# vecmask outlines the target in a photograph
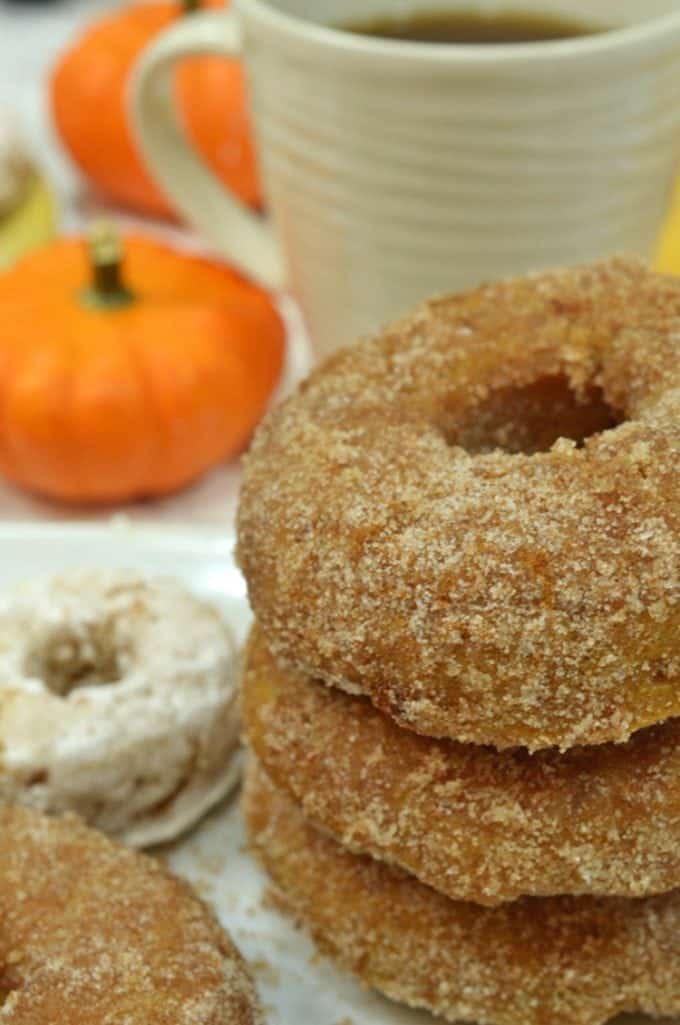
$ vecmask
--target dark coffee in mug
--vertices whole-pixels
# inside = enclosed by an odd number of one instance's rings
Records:
[[[477,11],[451,10],[438,10],[429,12],[419,12],[401,17],[379,17],[340,25],[345,31],[386,39],[437,44],[506,44],[561,40],[594,34],[607,30],[602,27],[575,19],[569,19],[548,13],[514,12],[510,11],[485,14]]]

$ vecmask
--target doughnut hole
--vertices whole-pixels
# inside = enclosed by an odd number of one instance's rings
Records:
[[[477,405],[471,408],[464,419],[451,429],[442,425],[449,444],[460,446],[472,454],[482,454],[496,450],[527,454],[548,451],[559,438],[571,439],[581,446],[589,436],[614,428],[623,421],[624,416],[607,404],[601,389],[593,385],[577,393],[563,374],[543,378],[522,387],[509,386],[495,390]]]
[[[41,639],[41,643],[30,650],[26,659],[25,670],[28,675],[40,679],[49,691],[64,698],[78,688],[89,686],[105,686],[117,683],[122,677],[121,653],[107,624],[94,623],[78,629],[61,624]]]

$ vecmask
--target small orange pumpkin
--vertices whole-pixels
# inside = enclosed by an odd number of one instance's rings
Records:
[[[126,238],[122,274],[120,244],[110,232],[99,232],[88,249],[82,239],[62,239],[32,253],[0,278],[0,472],[27,489],[56,499],[90,503],[119,501],[164,494],[183,487],[210,467],[240,452],[261,416],[281,373],[285,330],[270,297],[228,269],[139,237]]]
[[[104,195],[115,202],[150,216],[174,217],[173,208],[148,173],[133,136],[128,113],[127,89],[133,66],[151,40],[184,13],[198,7],[198,0],[166,1],[134,4],[98,20],[64,53],[55,68],[51,82],[51,101],[53,117],[62,141],[77,165]],[[178,71],[176,88],[188,135],[219,178],[245,202],[257,208],[263,204],[246,100],[244,75],[240,63],[213,57],[199,57],[185,61]],[[224,7],[225,0],[204,0],[205,7]]]

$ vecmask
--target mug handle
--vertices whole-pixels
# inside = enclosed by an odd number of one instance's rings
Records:
[[[139,144],[151,171],[181,214],[198,229],[216,251],[257,283],[271,290],[281,290],[285,284],[284,264],[273,233],[263,218],[254,213],[220,182],[193,150],[180,124],[173,97],[173,72],[177,63],[188,57],[210,54],[232,59],[239,58],[242,50],[239,26],[233,12],[201,12],[182,19],[161,34],[144,52],[135,69],[131,84],[131,98],[133,122]]]

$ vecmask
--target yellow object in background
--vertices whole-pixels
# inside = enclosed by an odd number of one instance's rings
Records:
[[[672,197],[670,208],[660,236],[654,269],[666,273],[680,275],[680,178],[678,178]]]
[[[20,123],[10,110],[0,107],[0,271],[6,269],[29,250],[50,240],[54,234],[56,223],[56,204],[48,184],[42,177],[31,156],[26,144]]]
[[[44,179],[35,173],[26,187],[20,202],[9,211],[0,216],[0,270],[9,266],[30,249],[50,240],[54,236],[57,216],[55,199]]]

